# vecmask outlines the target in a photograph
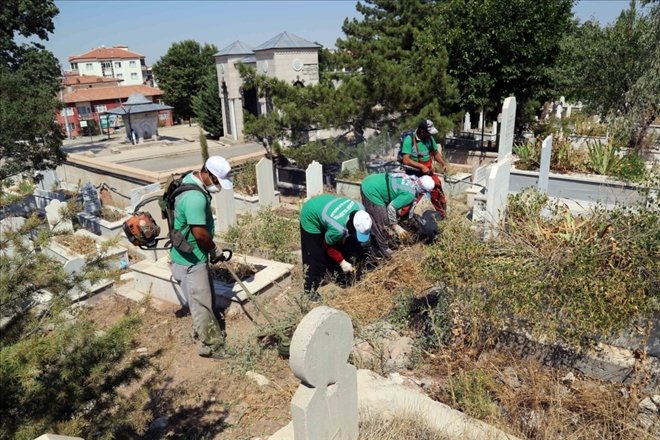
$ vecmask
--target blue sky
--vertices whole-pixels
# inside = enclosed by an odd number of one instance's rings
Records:
[[[61,12],[55,19],[55,31],[44,45],[55,54],[65,68],[69,68],[68,56],[80,54],[99,46],[128,45],[130,50],[143,54],[149,66],[166,52],[171,43],[187,39],[211,43],[221,49],[236,40],[241,40],[256,46],[285,30],[311,41],[317,41],[327,47],[334,47],[337,38],[344,37],[341,28],[344,19],[358,17],[353,0],[331,1],[310,0],[288,1],[265,0],[258,1],[55,1]],[[629,5],[629,1],[605,0],[582,0],[574,8],[577,17],[584,21],[593,17],[604,24],[611,22]]]

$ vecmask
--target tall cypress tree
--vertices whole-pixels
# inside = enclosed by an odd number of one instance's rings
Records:
[[[211,74],[206,76],[199,92],[192,100],[192,108],[197,118],[198,123],[208,132],[215,137],[221,137],[224,133],[222,115],[222,102],[219,95],[219,89],[218,80],[215,71]]]

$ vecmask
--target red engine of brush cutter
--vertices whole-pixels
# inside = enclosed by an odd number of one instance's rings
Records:
[[[140,211],[135,213],[128,219],[122,225],[124,233],[131,244],[140,247],[152,248],[156,246],[157,238],[160,233],[160,228],[156,223],[150,213]]]

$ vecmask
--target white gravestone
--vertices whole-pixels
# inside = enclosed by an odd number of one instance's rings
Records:
[[[516,101],[515,97],[507,97],[504,102],[502,112],[502,123],[499,146],[498,158],[498,162],[502,162],[507,158],[511,156],[513,144],[516,112]]]
[[[46,216],[50,227],[53,232],[60,232],[73,231],[73,226],[71,220],[62,220],[61,210],[66,207],[66,203],[56,199],[51,201],[45,208],[46,212]]]
[[[494,225],[499,224],[503,213],[506,207],[509,190],[510,173],[511,165],[511,158],[506,159],[493,165],[488,179],[487,190],[487,219]]]
[[[556,118],[557,118],[561,119],[563,110],[563,106],[560,104],[559,104],[556,109]]]
[[[343,312],[323,305],[314,309],[304,317],[293,335],[290,350],[290,366],[294,375],[302,381],[291,402],[292,420],[295,440],[354,440],[358,438],[359,430],[359,421],[357,387],[357,371],[355,367],[347,363],[353,341],[353,327],[349,316]]]
[[[464,122],[463,131],[470,131],[471,129],[470,113],[468,112],[467,111],[465,115]]]
[[[342,162],[341,167],[341,171],[354,170],[358,170],[359,168],[359,162],[357,158],[354,158],[349,160]]]
[[[0,221],[0,239],[5,239],[8,232],[19,233],[25,222],[25,218],[21,217],[8,217]],[[6,244],[5,248],[0,249],[0,256],[5,256],[12,258],[15,254],[15,246],[11,241]],[[24,234],[21,241],[26,248],[31,249],[31,243],[27,237]]]
[[[263,157],[256,166],[257,189],[260,206],[271,206],[275,205],[274,184],[272,161]]]
[[[237,220],[235,206],[233,189],[228,190],[223,189],[218,193],[214,194],[213,197],[216,209],[216,225],[215,223],[216,232],[226,232],[230,226],[235,225]]]
[[[478,129],[481,130],[484,126],[484,113],[482,112],[480,112],[480,114],[478,122]]]
[[[307,194],[306,201],[317,195],[322,194],[323,190],[323,184],[322,165],[314,160],[306,169],[306,182]]]
[[[38,183],[38,188],[45,191],[52,191],[54,184],[57,183],[59,184],[57,173],[53,170],[49,169],[38,173],[43,176],[42,180]]]
[[[160,190],[160,183],[154,183],[152,184],[134,189],[131,190],[131,206],[134,211],[136,205],[140,202],[141,198],[145,195]]]
[[[492,129],[491,134],[494,136],[496,136],[498,132],[498,123],[497,121],[493,121],[492,125]]]
[[[552,136],[548,136],[542,143],[540,163],[539,177],[538,184],[538,188],[541,193],[547,194],[549,181],[549,173],[551,160],[552,140]]]
[[[487,181],[489,175],[490,165],[485,165],[476,169],[474,173],[474,178],[473,183],[476,183],[481,185],[485,185]]]
[[[572,110],[572,105],[568,104],[570,105],[567,105],[566,110],[566,116],[567,118],[571,116]]]

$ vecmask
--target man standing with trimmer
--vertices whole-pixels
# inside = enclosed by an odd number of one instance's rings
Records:
[[[401,148],[402,158],[402,164],[409,168],[414,168],[417,170],[408,172],[419,176],[426,175],[430,175],[433,179],[435,183],[435,188],[430,191],[430,195],[431,201],[436,211],[444,218],[446,213],[446,201],[439,176],[433,173],[433,157],[443,167],[443,171],[446,171],[447,165],[443,159],[433,135],[439,133],[431,120],[424,120],[420,122],[415,133],[407,136],[403,139]]]
[[[224,316],[216,306],[215,294],[207,262],[216,263],[224,260],[223,251],[213,242],[214,230],[214,222],[211,209],[212,194],[224,189],[229,190],[233,188],[230,176],[231,166],[225,158],[218,156],[211,156],[201,169],[185,175],[182,183],[198,188],[183,192],[175,198],[174,229],[181,231],[185,240],[189,243],[190,251],[184,252],[173,246],[170,252],[170,269],[175,280],[179,283],[187,298],[193,321],[194,332],[201,342],[198,354],[203,357],[220,358],[224,356],[224,332],[222,326],[224,322]]]

